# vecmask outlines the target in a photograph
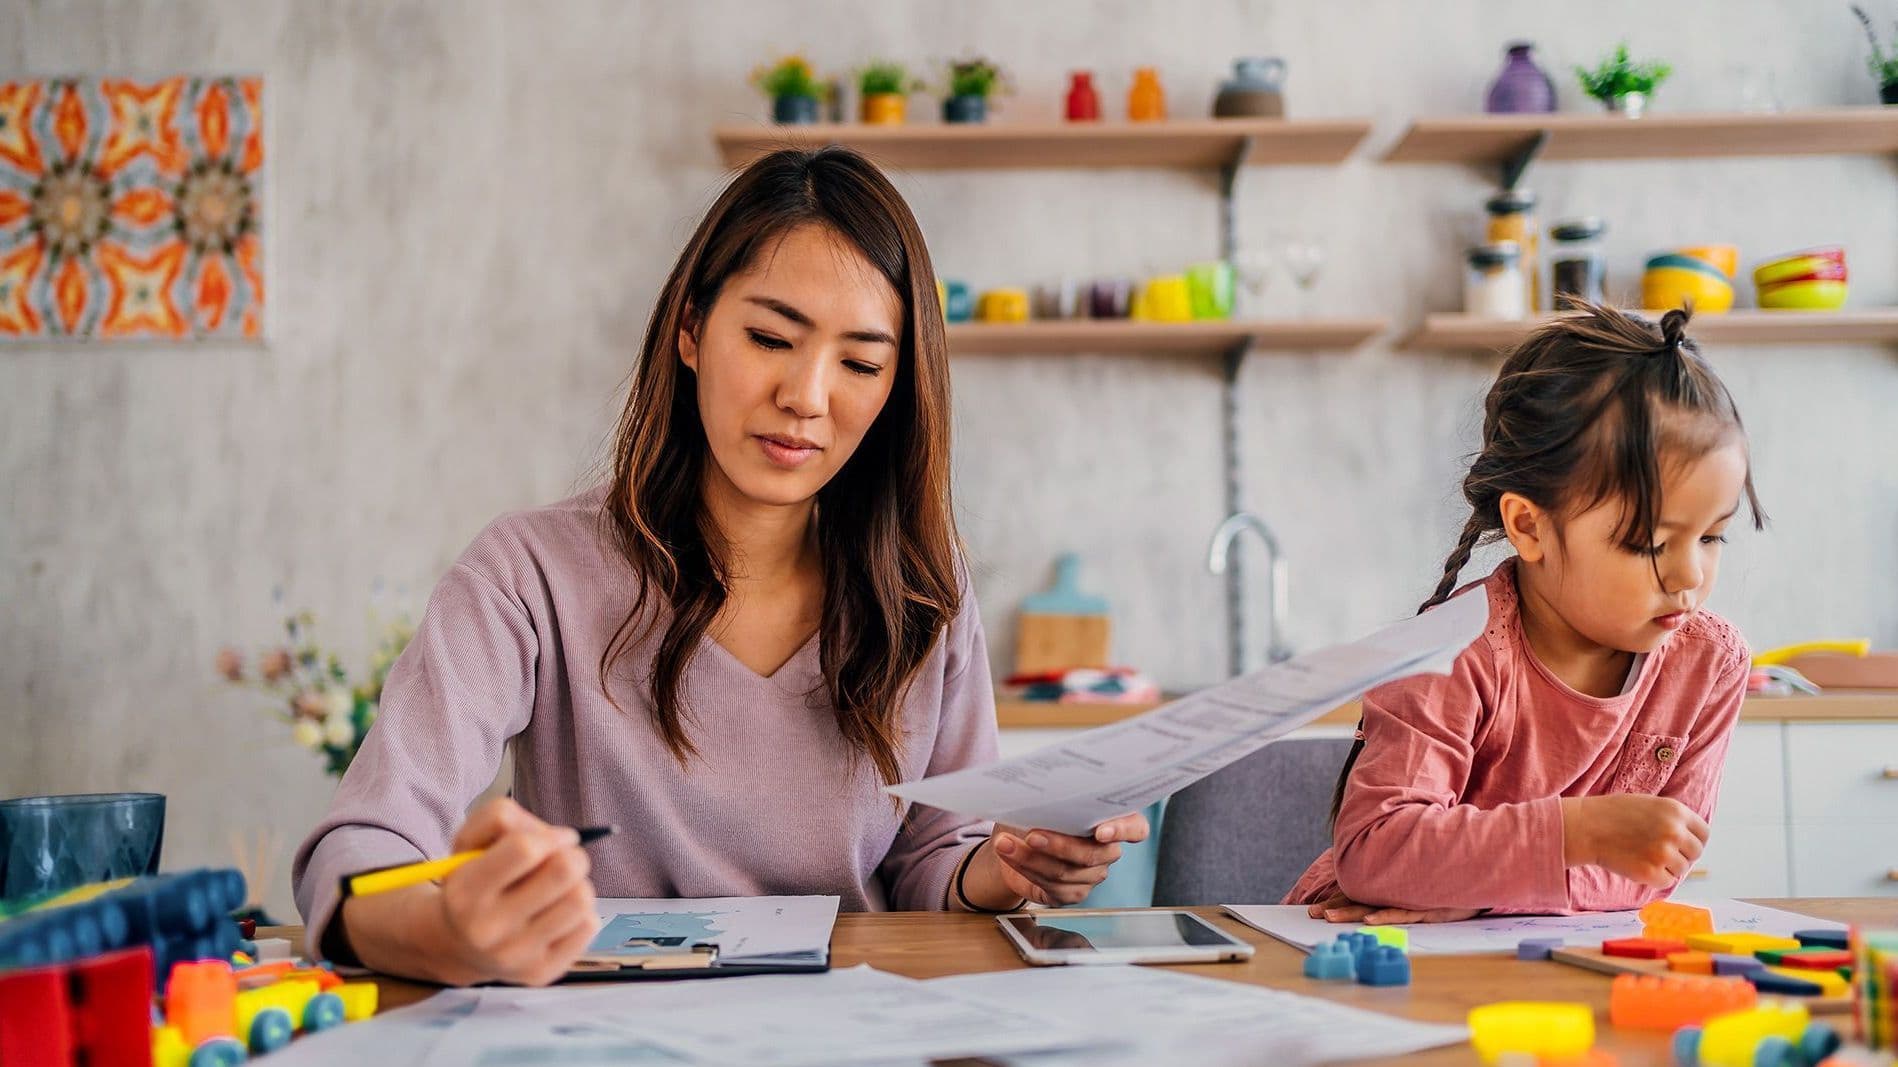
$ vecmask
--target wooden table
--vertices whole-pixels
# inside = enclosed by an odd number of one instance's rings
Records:
[[[1576,1001],[1597,1009],[1598,1046],[1617,1053],[1623,1067],[1670,1063],[1667,1034],[1618,1030],[1607,1024],[1609,978],[1577,968],[1548,962],[1521,962],[1506,954],[1415,957],[1411,986],[1388,988],[1308,981],[1301,974],[1303,954],[1224,915],[1216,908],[1193,909],[1258,948],[1246,963],[1182,966],[1177,969],[1217,978],[1266,985],[1421,1021],[1462,1023],[1471,1007],[1506,999]],[[884,971],[920,979],[1025,967],[987,916],[932,913],[840,914],[831,945],[833,967],[868,964]],[[1898,929],[1898,901],[1883,899],[1827,899],[1757,900],[1761,904],[1844,923]],[[394,978],[377,978],[384,1010],[414,1002],[434,993],[436,987]],[[1404,1058],[1406,1064],[1466,1064],[1478,1062],[1466,1043]],[[301,952],[301,927],[260,929],[259,936],[289,936]]]

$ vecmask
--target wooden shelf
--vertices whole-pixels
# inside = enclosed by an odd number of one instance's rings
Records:
[[[1541,131],[1549,135],[1538,156],[1545,160],[1702,158],[1735,156],[1898,153],[1898,107],[1862,107],[1767,113],[1650,114],[1637,120],[1608,114],[1484,115],[1415,120],[1385,157],[1386,161],[1409,163],[1454,162],[1499,165],[1527,150]]]
[[[1243,161],[1249,165],[1342,163],[1372,128],[1367,120],[1196,119],[1138,123],[1069,123],[1065,122],[903,125],[827,124],[798,126],[724,125],[713,130],[724,164],[736,168],[779,148],[840,144],[857,150],[884,165],[907,169],[1138,167],[1217,169],[1238,159],[1245,139],[1252,141]]]
[[[1747,309],[1715,314],[1695,315],[1689,328],[1690,336],[1710,344],[1861,344],[1898,343],[1898,309],[1845,310],[1834,312]],[[1460,313],[1434,313],[1426,315],[1422,325],[1402,341],[1400,347],[1433,350],[1486,350],[1512,346],[1544,319],[1519,321],[1491,319]],[[1660,313],[1651,311],[1642,313],[1658,321]]]
[[[1309,319],[1164,323],[1117,320],[1045,320],[1020,323],[952,323],[947,327],[951,354],[1046,353],[1146,353],[1217,354],[1248,340],[1255,349],[1275,350],[1349,349],[1357,347],[1387,329],[1387,320],[1380,318]]]
[[[1820,722],[1863,721],[1898,722],[1898,691],[1834,691],[1818,695],[1774,696],[1754,695],[1746,698],[1740,717],[1745,722]],[[997,699],[997,720],[1000,729],[1035,729],[1088,728],[1115,723],[1152,709],[1159,705],[1062,704]],[[1315,724],[1354,726],[1360,715],[1360,703],[1353,701],[1324,714]]]

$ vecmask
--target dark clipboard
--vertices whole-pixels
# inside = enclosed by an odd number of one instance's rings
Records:
[[[560,980],[561,984],[577,983],[686,980],[754,975],[809,974],[827,972],[830,968],[828,951],[820,962],[728,962],[720,960],[717,945],[699,944],[674,952],[629,956],[601,956],[583,957],[579,966],[571,970]]]

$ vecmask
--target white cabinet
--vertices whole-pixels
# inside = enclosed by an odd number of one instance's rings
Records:
[[[1799,896],[1898,896],[1898,722],[1860,722],[1856,723],[1788,723],[1786,760],[1792,891]]]
[[[1783,727],[1778,723],[1741,723],[1736,729],[1727,753],[1718,803],[1710,823],[1710,842],[1682,890],[1683,895],[1697,897],[1780,897],[1791,893],[1787,846]]]

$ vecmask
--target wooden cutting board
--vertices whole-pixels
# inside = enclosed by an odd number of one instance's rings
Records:
[[[1030,596],[1023,603],[1018,626],[1014,674],[1030,674],[1078,668],[1104,668],[1110,665],[1111,623],[1106,599],[1083,592],[1080,587],[1080,558],[1071,552],[1057,559],[1055,583],[1049,590]]]

